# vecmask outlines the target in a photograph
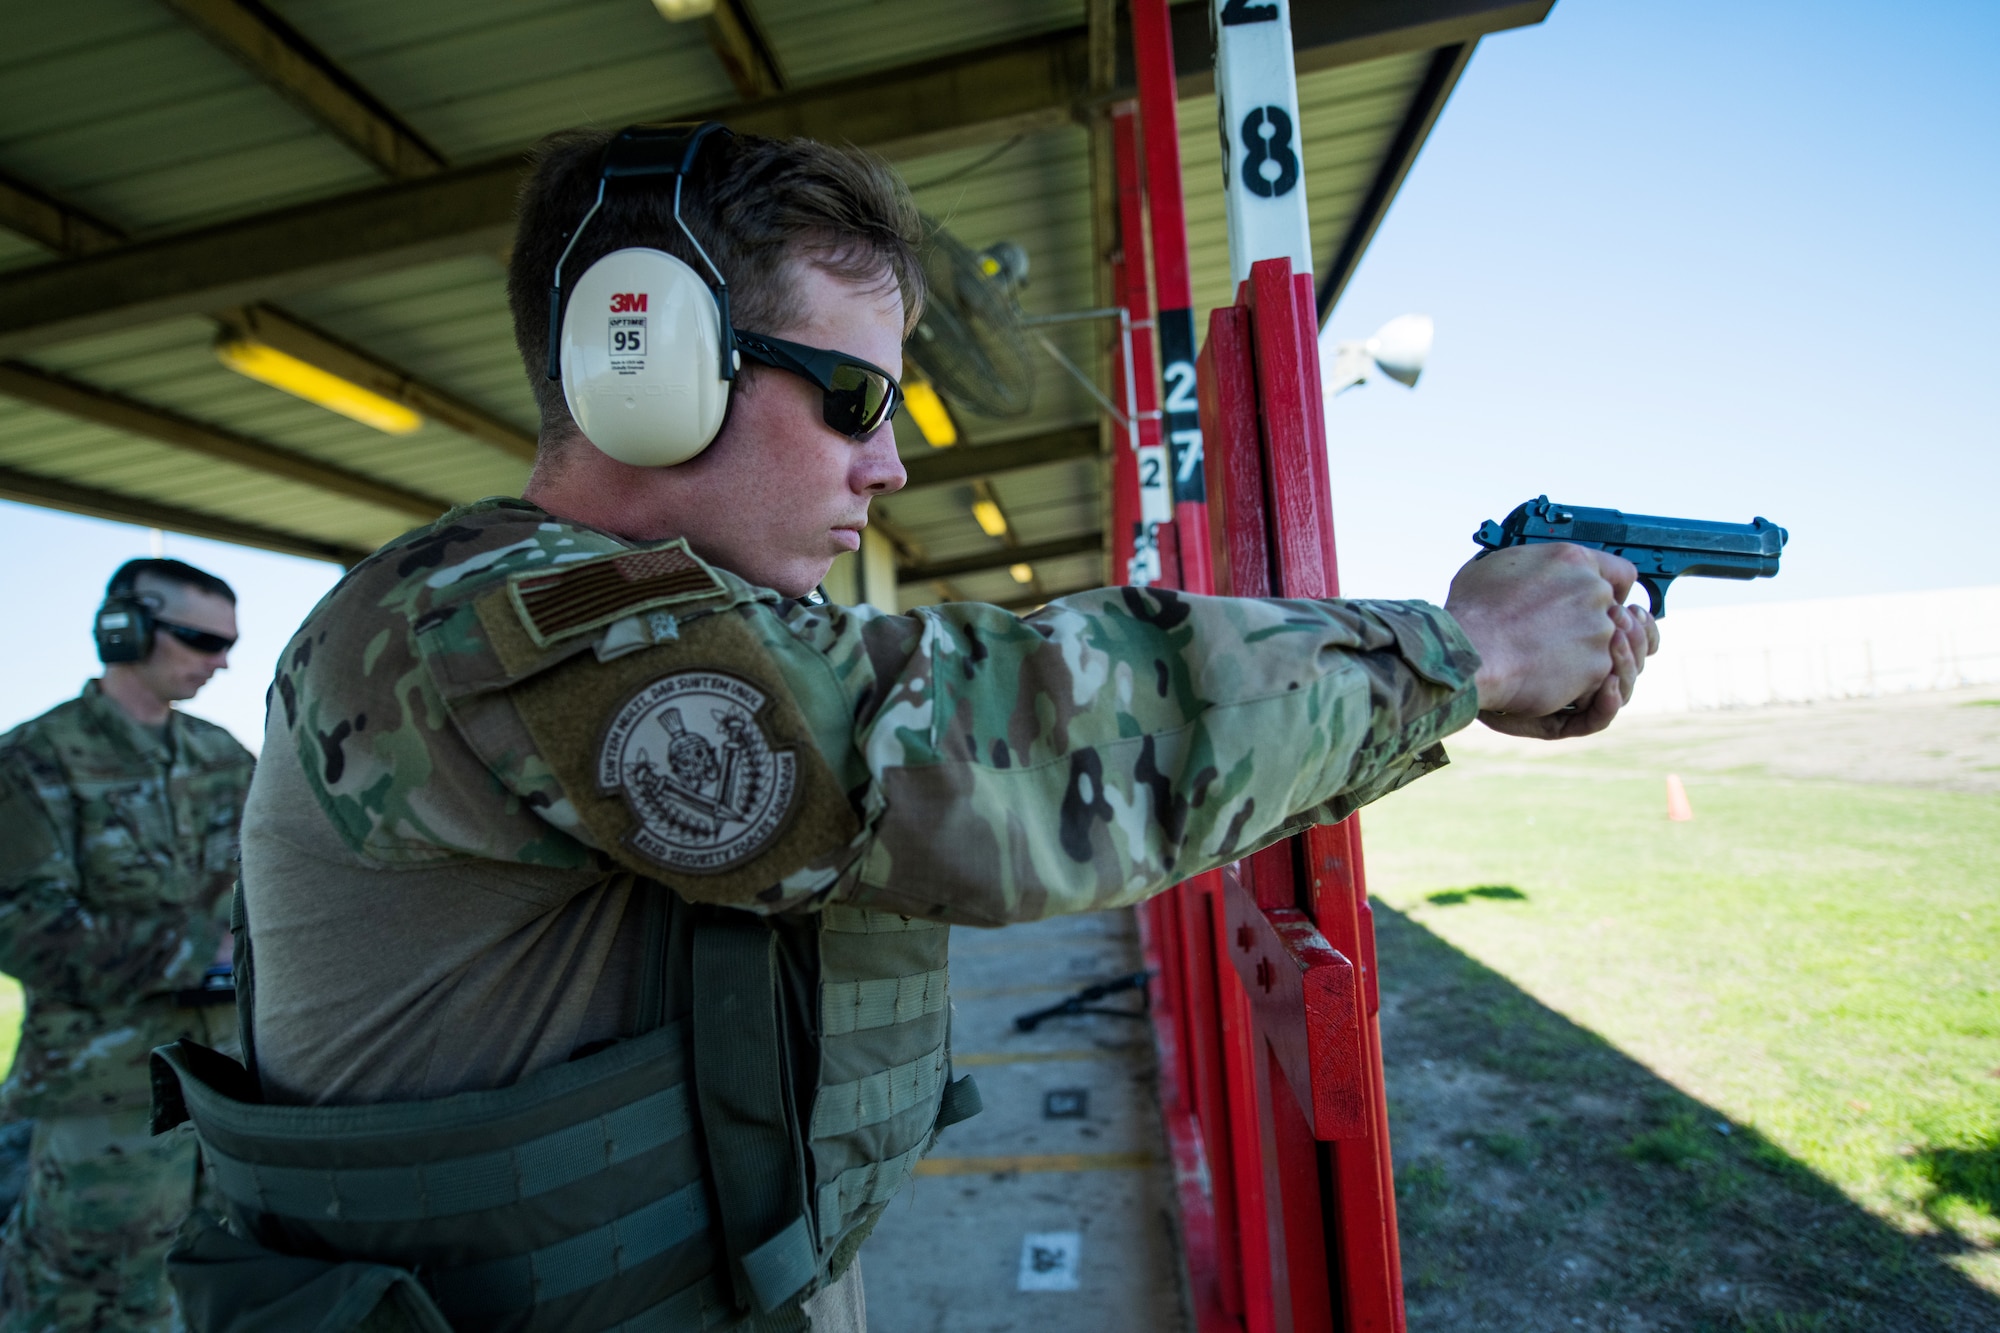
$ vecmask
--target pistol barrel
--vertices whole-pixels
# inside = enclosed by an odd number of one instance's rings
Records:
[[[1663,615],[1665,586],[1680,576],[1746,579],[1776,576],[1789,532],[1761,516],[1745,524],[1624,513],[1618,510],[1553,504],[1545,495],[1517,507],[1502,523],[1484,522],[1473,540],[1487,550],[1560,541],[1601,549],[1629,560],[1636,567],[1657,615]]]

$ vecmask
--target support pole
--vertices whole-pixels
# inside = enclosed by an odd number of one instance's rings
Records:
[[[1129,581],[1135,584],[1163,583],[1178,587],[1179,570],[1172,543],[1173,500],[1169,464],[1162,441],[1157,380],[1154,373],[1152,310],[1147,278],[1144,186],[1139,156],[1137,103],[1125,101],[1112,108],[1114,158],[1116,166],[1122,285],[1117,300],[1124,309],[1122,384],[1137,475],[1138,511]]]
[[[1147,214],[1149,218],[1161,364],[1163,428],[1172,473],[1173,511],[1180,567],[1177,586],[1189,592],[1208,593],[1215,591],[1207,541],[1207,497],[1203,461],[1204,453],[1196,390],[1195,335],[1177,120],[1177,92],[1168,0],[1133,0],[1132,17],[1145,162]]]

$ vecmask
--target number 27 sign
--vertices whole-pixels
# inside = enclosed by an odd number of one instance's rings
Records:
[[[1215,16],[1218,105],[1226,189],[1233,282],[1245,281],[1255,260],[1289,256],[1293,272],[1314,273],[1298,126],[1299,116],[1288,0],[1211,0]]]

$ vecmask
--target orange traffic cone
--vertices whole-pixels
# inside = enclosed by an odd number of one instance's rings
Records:
[[[1666,778],[1667,798],[1667,816],[1670,821],[1683,822],[1692,820],[1694,816],[1684,785],[1678,775],[1670,774]]]

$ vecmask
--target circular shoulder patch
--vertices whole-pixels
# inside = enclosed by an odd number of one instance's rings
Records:
[[[798,799],[796,755],[790,747],[774,748],[759,717],[768,699],[765,692],[729,672],[695,670],[672,673],[651,683],[623,705],[607,729],[597,762],[597,784],[602,793],[620,792],[637,821],[625,843],[647,859],[669,869],[697,874],[722,872],[751,859],[771,845],[789,822]]]

